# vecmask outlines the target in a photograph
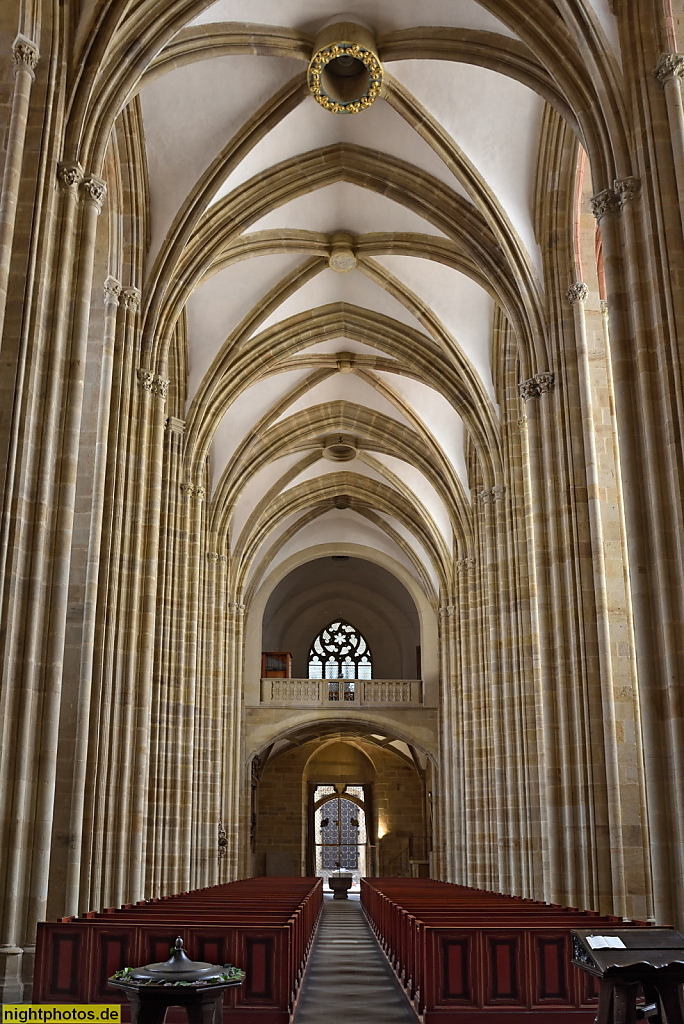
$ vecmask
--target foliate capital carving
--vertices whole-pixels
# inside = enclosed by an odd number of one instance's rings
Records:
[[[600,310],[603,316],[608,318],[609,314],[609,305],[607,299],[602,299],[600,303]]]
[[[475,558],[471,556],[468,556],[456,562],[456,566],[458,574],[469,572],[475,570]]]
[[[37,46],[25,36],[20,33],[15,39],[12,47],[14,69],[15,73],[20,69],[24,68],[28,69],[33,79],[34,71],[39,59],[39,52]]]
[[[166,422],[167,431],[183,436],[185,432],[185,420],[173,416],[169,416]]]
[[[181,484],[181,491],[185,496],[196,498],[201,501],[206,498],[206,490],[204,486],[190,483]]]
[[[626,203],[636,198],[639,194],[641,190],[641,182],[639,178],[632,176],[621,179],[616,179],[614,183],[614,191],[617,205],[620,209],[624,207]]]
[[[138,368],[137,373],[137,378],[138,382],[143,389],[152,392],[154,379],[155,375],[151,372],[142,368]]]
[[[574,306],[577,303],[582,302],[580,303],[586,302],[589,292],[588,286],[582,282],[578,282],[571,285],[566,294],[569,303]]]
[[[141,293],[139,289],[135,287],[127,287],[122,289],[122,300],[124,305],[127,310],[134,313],[138,312],[141,300]]]
[[[58,181],[62,188],[67,191],[76,191],[83,178],[83,168],[76,162],[65,162],[58,163],[57,170],[57,175]]]
[[[137,373],[137,378],[139,383],[142,388],[152,394],[160,396],[166,401],[170,381],[154,374],[150,371],[142,368],[138,368]]]
[[[111,302],[117,305],[119,304],[119,299],[122,291],[122,287],[120,282],[112,276],[108,276],[104,283],[104,295],[105,303]]]
[[[525,401],[526,401],[534,397],[538,397],[538,391],[535,378],[531,378],[520,383],[519,388],[520,397]]]
[[[519,384],[519,390],[521,398],[526,401],[532,398],[537,398],[544,394],[553,390],[555,383],[555,375],[549,371],[536,374],[531,378]]]
[[[661,56],[653,72],[654,78],[663,86],[672,78],[684,78],[684,55],[676,53],[664,53]]]
[[[599,221],[608,213],[621,211],[629,201],[634,199],[639,195],[641,188],[641,180],[633,175],[622,179],[615,179],[612,188],[606,189],[593,196],[590,201],[595,218]]]
[[[227,555],[213,551],[209,552],[207,556],[210,562],[214,564],[223,566],[227,565],[228,561]]]
[[[504,499],[506,490],[505,486],[501,485],[495,485],[491,490],[492,496],[492,500],[495,502],[501,501]]]
[[[593,214],[597,221],[600,221],[607,213],[612,212],[615,208],[615,197],[612,189],[605,189],[591,197],[590,202]]]
[[[85,200],[94,204],[99,211],[102,207],[106,198],[107,192],[107,185],[103,180],[94,176],[89,176],[83,178],[81,187]]]
[[[528,421],[527,415],[523,415],[517,419],[517,425],[519,430],[523,431],[527,427]]]
[[[229,611],[237,615],[244,613],[245,605],[241,602],[228,602],[228,607]]]
[[[440,606],[439,613],[442,618],[447,618],[451,617],[455,615],[457,611],[457,605],[452,604]]]
[[[477,497],[479,501],[482,505],[487,505],[492,504],[494,499],[491,489],[483,489],[482,491],[478,492]]]
[[[539,395],[540,395],[553,391],[555,384],[555,375],[550,372],[545,372],[534,375],[537,383],[538,391]]]

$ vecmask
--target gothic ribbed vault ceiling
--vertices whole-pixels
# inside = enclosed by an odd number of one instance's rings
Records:
[[[148,287],[173,263],[187,344],[186,436],[200,466],[207,459],[206,488],[210,520],[248,589],[276,567],[308,550],[344,551],[351,544],[384,553],[434,598],[446,567],[459,554],[472,510],[466,444],[496,445],[499,416],[492,351],[496,306],[512,318],[515,304],[495,261],[507,268],[513,254],[531,295],[543,295],[542,266],[534,228],[534,197],[544,99],[512,76],[440,51],[439,40],[458,39],[495,51],[527,52],[512,26],[504,24],[474,0],[355,0],[341,9],[331,0],[218,0],[168,42],[143,80],[140,95],[148,165],[151,239]],[[375,35],[386,75],[385,93],[367,110],[354,115],[333,115],[316,103],[304,85],[313,38],[324,22],[344,13],[364,19]],[[335,233],[345,233],[358,262],[351,272],[337,273],[327,263]],[[325,441],[338,437],[356,449],[356,458],[340,463],[324,458]],[[606,0],[596,0],[596,29],[614,43],[614,21]]]

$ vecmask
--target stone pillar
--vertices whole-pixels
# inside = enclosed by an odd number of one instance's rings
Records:
[[[219,883],[219,864],[217,840],[218,822],[222,820],[222,780],[218,768],[221,764],[226,741],[225,676],[225,627],[228,574],[228,556],[219,550],[213,550],[208,554],[207,597],[205,604],[205,633],[212,641],[206,652],[205,661],[204,685],[211,699],[208,711],[208,736],[207,749],[203,756],[204,775],[207,794],[205,826],[207,839],[206,885]]]
[[[521,399],[526,403],[522,433],[524,488],[527,500],[526,517],[530,573],[529,580],[531,607],[531,641],[535,674],[535,719],[538,724],[536,738],[539,754],[540,822],[542,847],[543,899],[556,903],[563,888],[561,849],[562,830],[560,815],[560,758],[559,735],[553,689],[556,673],[551,642],[554,635],[548,577],[550,559],[545,544],[546,524],[549,513],[545,492],[546,474],[551,471],[544,463],[544,442],[546,434],[541,412],[541,398],[554,388],[554,374],[545,372],[522,382],[519,387]]]
[[[81,656],[73,754],[73,770],[69,824],[69,850],[66,868],[64,914],[76,916],[82,908],[80,891],[82,846],[90,719],[98,586],[104,506],[105,476],[107,464],[107,443],[110,409],[117,314],[122,285],[110,275],[104,283],[105,315],[100,387],[90,523],[81,642]]]
[[[170,415],[166,421],[162,491],[162,514],[160,526],[159,571],[157,590],[157,606],[154,681],[157,698],[153,706],[152,725],[152,754],[149,789],[152,796],[148,821],[147,867],[149,894],[157,897],[175,890],[174,881],[179,859],[177,824],[174,813],[175,794],[180,783],[178,735],[183,726],[184,717],[179,706],[179,693],[182,683],[182,655],[184,643],[180,633],[182,622],[181,564],[183,540],[184,514],[181,491],[185,442],[185,421]]]
[[[198,634],[200,615],[202,534],[206,493],[204,485],[198,482],[186,482],[181,487],[184,499],[186,551],[185,562],[184,609],[185,613],[184,632],[185,640],[183,669],[184,673],[182,702],[188,715],[191,709],[185,733],[184,765],[187,772],[184,784],[187,794],[187,802],[181,820],[180,836],[181,864],[185,873],[182,883],[183,888],[190,888],[196,870],[197,836],[195,831],[197,806],[196,766],[198,734],[197,683]]]
[[[14,86],[0,202],[0,344],[2,338],[18,199],[22,170],[31,88],[35,78],[34,71],[39,59],[38,47],[31,41],[19,33],[13,44],[14,76]]]
[[[657,365],[667,353],[652,351],[653,330],[645,323],[641,295],[641,234],[635,219],[635,206],[639,201],[640,181],[627,177],[592,198],[592,207],[601,227],[606,270],[610,319],[610,342],[629,559],[629,586],[633,610],[648,808],[655,914],[658,921],[681,921],[684,914],[683,876],[684,872],[684,819],[679,809],[684,805],[684,746],[681,741],[681,703],[677,679],[681,657],[680,612],[676,595],[678,583],[673,577],[677,562],[675,539],[681,532],[681,505],[667,500],[669,487],[680,493],[678,448],[670,411],[677,400],[668,382],[669,371],[661,375],[662,389],[654,395],[651,382]]]
[[[128,762],[123,758],[122,716],[127,697],[123,679],[124,671],[127,615],[125,577],[131,530],[129,504],[134,486],[130,476],[136,465],[134,446],[137,403],[135,369],[137,358],[140,293],[136,287],[125,287],[121,291],[115,351],[107,446],[100,572],[98,578],[98,609],[95,644],[98,657],[94,660],[87,793],[86,840],[91,846],[90,862],[92,866],[81,884],[87,907],[117,904],[124,900],[123,874],[115,870],[116,854],[124,826],[119,796],[121,784],[128,788]]]
[[[453,604],[445,604],[440,609],[440,750],[438,812],[436,817],[437,835],[433,836],[433,854],[432,873],[434,877],[453,882],[462,876],[462,866],[455,867],[460,838],[458,825],[462,802],[457,788],[455,766],[461,758],[459,724],[454,709],[460,684],[456,663],[456,647],[454,633],[454,624],[457,607]]]
[[[141,485],[139,491],[140,508],[132,576],[138,576],[135,589],[139,592],[139,608],[136,625],[137,641],[130,661],[136,665],[133,676],[135,705],[133,763],[129,843],[129,873],[128,894],[131,901],[145,898],[145,846],[148,803],[150,798],[148,787],[151,706],[154,695],[152,676],[154,647],[163,453],[164,413],[169,381],[144,369],[138,369],[138,380],[141,387],[138,456],[140,464],[139,480]]]
[[[249,839],[250,830],[249,815],[249,803],[246,798],[249,786],[248,767],[243,764],[242,711],[243,648],[244,630],[244,604],[239,600],[228,601],[226,634],[227,640],[226,673],[228,690],[230,695],[226,724],[223,757],[223,769],[225,784],[224,800],[226,808],[225,820],[228,843],[225,869],[229,879],[242,877],[250,862]]]
[[[587,480],[587,499],[592,545],[592,562],[594,577],[594,599],[596,612],[605,770],[606,800],[608,813],[607,842],[601,842],[601,833],[594,837],[599,843],[598,857],[603,849],[610,861],[610,876],[609,891],[612,896],[612,911],[619,916],[627,916],[625,873],[622,826],[623,814],[620,796],[620,775],[617,726],[614,697],[612,664],[603,525],[599,496],[601,484],[592,411],[591,373],[584,306],[590,292],[586,284],[579,282],[569,287],[567,298],[573,309],[585,456],[585,469]],[[594,784],[599,785],[601,780],[595,778]]]
[[[654,71],[654,75],[663,88],[667,107],[675,172],[682,224],[684,228],[684,104],[682,96],[682,79],[684,75],[684,55],[675,53],[667,53],[662,55]]]

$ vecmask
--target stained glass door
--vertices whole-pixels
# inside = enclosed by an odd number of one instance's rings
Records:
[[[342,794],[333,786],[317,786],[314,792],[315,861],[316,875],[324,878],[326,884],[330,874],[349,873],[353,876],[352,889],[358,889],[361,877],[366,873],[366,848],[367,838],[363,786],[346,786]]]

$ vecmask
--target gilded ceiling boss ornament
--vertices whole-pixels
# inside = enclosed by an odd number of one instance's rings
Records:
[[[352,22],[341,22],[326,26],[317,37],[308,70],[308,86],[315,100],[331,113],[357,113],[369,107],[380,95],[383,78],[383,69],[376,52],[372,34],[365,26]]]

